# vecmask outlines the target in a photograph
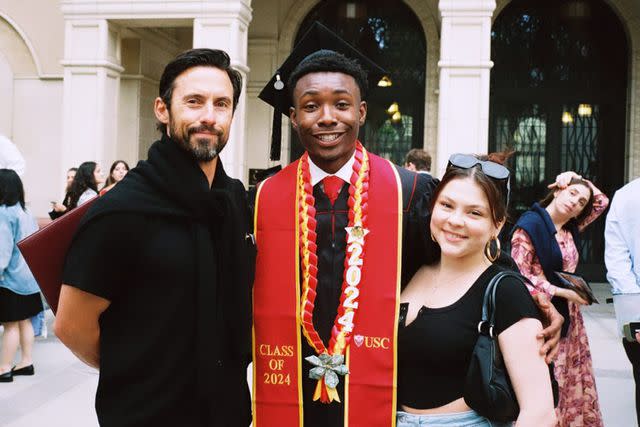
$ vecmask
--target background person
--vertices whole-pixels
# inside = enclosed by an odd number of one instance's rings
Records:
[[[15,144],[8,138],[0,133],[0,168],[13,169],[19,176],[23,176],[25,172],[25,160]]]
[[[98,186],[104,182],[104,179],[100,165],[92,161],[88,161],[83,163],[79,166],[70,188],[69,193],[70,193],[68,209],[72,209],[84,203],[94,197],[98,195]]]
[[[406,156],[405,160],[404,167],[409,170],[420,173],[429,173],[431,169],[432,158],[425,150],[414,148],[409,151]]]
[[[572,425],[602,426],[602,418],[599,406],[587,334],[579,306],[587,303],[574,291],[555,286],[555,271],[575,272],[579,260],[578,245],[579,233],[605,211],[609,199],[590,182],[573,172],[565,172],[559,176],[546,197],[521,216],[515,226],[511,241],[512,245],[511,253],[522,274],[531,281],[537,290],[557,299],[566,307],[565,323],[554,370],[560,391],[557,412],[559,426]]]
[[[509,171],[501,164],[480,159],[493,159],[501,162],[504,156],[500,154],[478,157],[468,155],[454,154],[441,181],[434,192],[431,208],[430,234],[441,250],[440,260],[419,269],[401,294],[398,352],[398,394],[399,398],[398,427],[425,425],[441,426],[450,425],[496,426],[504,424],[488,420],[471,409],[463,398],[465,380],[478,335],[477,328],[482,316],[483,299],[487,285],[503,269],[494,263],[498,258],[500,249],[491,249],[506,219]],[[499,283],[496,295],[496,331],[498,342],[521,410],[516,423],[520,426],[551,426],[555,424],[552,392],[548,368],[539,350],[543,343],[539,335],[543,328],[536,305],[523,282],[509,276]]]
[[[73,167],[67,171],[66,178],[65,196],[62,203],[52,202],[52,209],[49,213],[50,219],[54,220],[66,213],[70,202],[70,189],[78,169],[79,168]]]
[[[625,185],[615,193],[606,219],[605,236],[605,261],[607,269],[607,278],[612,287],[619,330],[621,334],[623,324],[640,321],[640,258],[640,219],[637,214],[640,210],[640,177]],[[636,412],[638,424],[640,425],[640,333],[635,335],[636,342],[631,342],[622,337],[622,342],[626,353],[632,365],[635,384]]]
[[[109,174],[104,186],[100,191],[100,195],[103,195],[112,188],[114,185],[122,180],[129,170],[128,164],[123,160],[117,160],[110,166]]]
[[[0,169],[0,321],[4,328],[0,358],[0,382],[12,382],[15,375],[34,375],[32,356],[34,332],[30,318],[43,310],[39,287],[17,246],[17,242],[36,231],[38,227],[33,217],[25,210],[24,191],[22,183],[15,170]],[[14,366],[12,365],[19,345],[21,352],[20,361]]]

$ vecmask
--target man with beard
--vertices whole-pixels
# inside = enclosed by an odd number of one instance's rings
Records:
[[[195,49],[180,54],[164,69],[154,109],[163,136],[150,147],[147,160],[139,162],[118,186],[96,201],[82,221],[67,256],[55,328],[57,336],[86,364],[101,369],[96,399],[96,410],[101,426],[248,426],[251,420],[246,372],[250,347],[250,282],[252,275],[254,250],[247,234],[250,223],[243,184],[225,175],[219,154],[226,144],[242,84],[241,75],[231,67],[228,55],[221,50]]]

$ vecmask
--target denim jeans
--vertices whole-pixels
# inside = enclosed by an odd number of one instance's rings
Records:
[[[411,414],[401,411],[397,411],[397,427],[486,427],[502,427],[511,426],[513,423],[501,423],[491,422],[478,414],[474,410],[464,412],[444,414],[424,415]]]

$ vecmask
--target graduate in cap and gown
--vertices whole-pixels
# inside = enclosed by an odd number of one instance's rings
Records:
[[[357,136],[367,114],[366,94],[386,74],[383,70],[321,24],[315,23],[258,96],[275,109],[271,160],[279,160],[280,146],[281,114],[287,114],[306,152],[300,158],[258,186],[255,205],[255,234],[258,253],[254,286],[253,363],[253,426],[355,427],[395,426],[396,412],[397,337],[400,291],[421,265],[437,260],[439,250],[429,237],[429,204],[437,181],[428,175],[413,173],[367,151]]]
[[[275,108],[273,157],[279,157],[280,113],[288,115],[306,151],[302,157],[262,183],[257,192],[256,204],[257,278],[254,287],[254,426],[352,426],[391,425],[395,417],[395,349],[400,286],[430,257],[437,257],[437,249],[428,237],[428,202],[436,183],[430,176],[413,174],[369,152],[358,139],[358,132],[366,117],[366,93],[385,75],[384,71],[317,22],[305,36],[259,96]]]

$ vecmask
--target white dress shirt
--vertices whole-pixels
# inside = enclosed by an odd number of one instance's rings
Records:
[[[640,210],[640,177],[626,185],[615,193],[606,219],[605,238],[605,262],[607,269],[607,278],[612,287],[614,303],[619,335],[623,337],[623,325],[633,321],[640,321],[640,257],[640,218],[638,214]]]
[[[92,189],[88,188],[81,195],[77,203],[77,207],[85,203],[93,198],[98,195],[98,193]]]
[[[640,178],[629,183],[617,191],[614,196],[606,219],[605,236],[605,262],[607,269],[607,278],[612,286],[614,294],[640,293],[640,240],[640,182]]]
[[[353,166],[355,158],[355,151],[350,159],[334,174],[328,173],[313,163],[313,162],[309,156],[309,170],[311,178],[311,183],[313,187],[319,182],[320,182],[327,176],[334,175],[340,178],[349,184],[350,182],[353,171]]]

